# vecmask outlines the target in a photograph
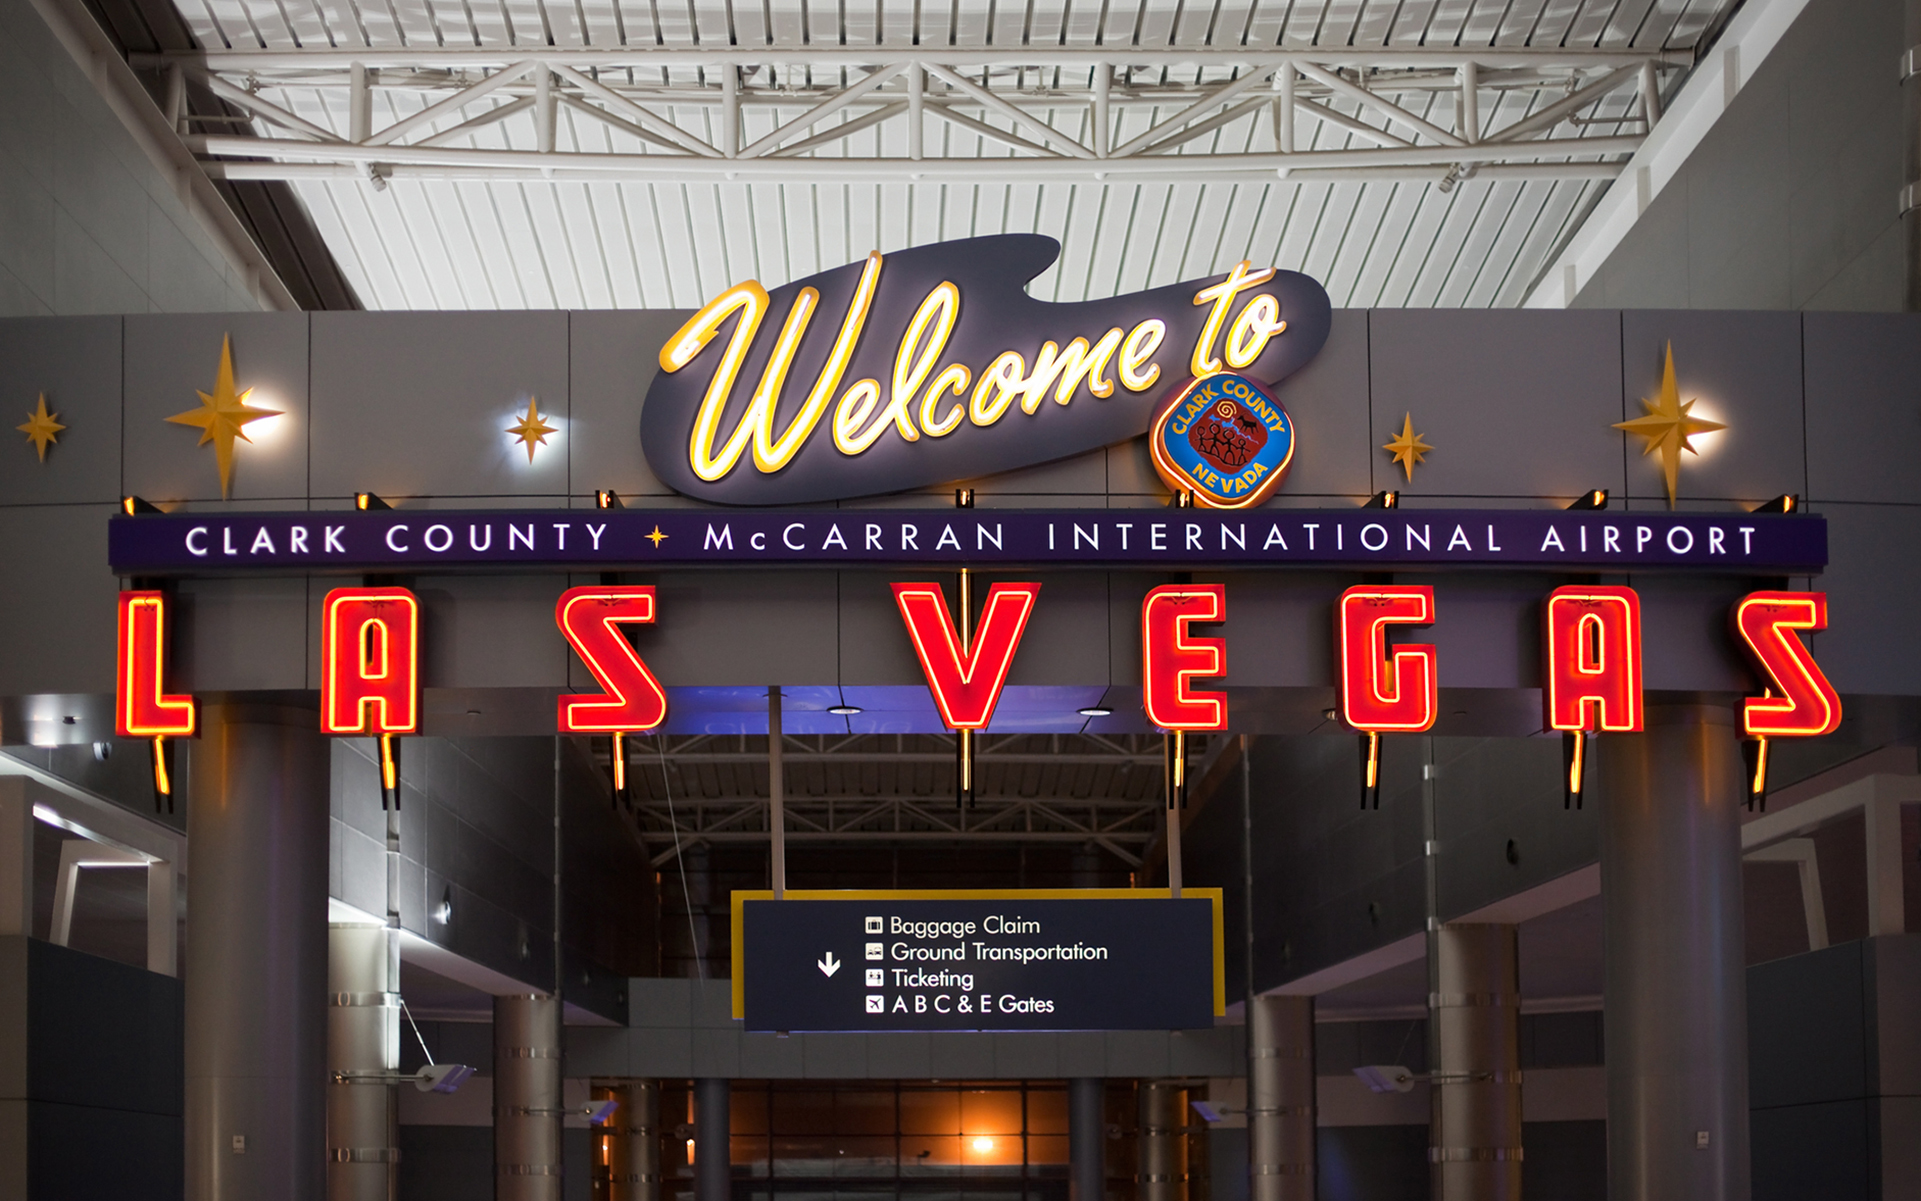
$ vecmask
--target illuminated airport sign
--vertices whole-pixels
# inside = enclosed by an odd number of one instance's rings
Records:
[[[1819,516],[1746,513],[1363,509],[1332,510],[1008,510],[988,509],[715,511],[691,508],[465,512],[445,510],[260,513],[184,513],[111,518],[108,551],[115,572],[126,577],[251,572],[393,573],[457,569],[602,571],[659,567],[920,565],[953,569],[1037,564],[1185,569],[1304,566],[1369,570],[1480,567],[1590,572],[1676,567],[1740,574],[1813,574],[1827,566],[1827,523]]]
[[[1175,899],[1164,890],[1058,890],[954,892],[789,892],[780,901],[764,891],[734,893],[734,1009],[749,1031],[1165,1030],[1209,1027],[1225,1007],[1220,889],[1191,889]]]
[[[1278,403],[1260,389],[1284,379],[1315,358],[1331,330],[1331,304],[1320,284],[1306,275],[1243,263],[1221,275],[1106,299],[1057,304],[1029,297],[1025,286],[1058,258],[1059,243],[1042,235],[1010,234],[932,244],[868,259],[769,290],[750,280],[717,295],[665,342],[641,413],[641,440],[650,468],[676,491],[706,501],[737,505],[796,504],[884,494],[1027,467],[1129,440],[1147,431],[1161,405],[1200,379],[1205,396],[1219,390],[1262,429],[1237,420],[1232,436],[1212,437],[1188,456],[1196,473],[1225,472],[1220,488],[1200,486],[1201,503],[1252,504],[1280,481],[1294,438]]]

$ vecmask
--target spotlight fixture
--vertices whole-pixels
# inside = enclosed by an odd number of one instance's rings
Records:
[[[859,714],[863,712],[862,707],[844,703],[828,707],[826,711],[832,715],[845,717]]]
[[[595,494],[596,507],[603,510],[624,508],[624,505],[616,492],[612,490],[597,490]]]
[[[1606,509],[1609,501],[1609,492],[1605,489],[1593,489],[1584,493],[1566,507],[1568,511],[1597,511]]]
[[[129,516],[159,514],[161,510],[149,502],[137,496],[129,495],[122,497],[121,506],[124,513]]]
[[[1800,511],[1801,506],[1800,497],[1795,494],[1783,494],[1757,507],[1753,512],[1767,514],[1790,514]]]
[[[1081,708],[1077,711],[1079,715],[1090,718],[1111,716],[1113,709],[1099,705],[1095,705]]]
[[[971,488],[962,488],[955,491],[955,507],[961,509],[971,509],[975,507],[975,490]]]
[[[1362,507],[1373,509],[1398,509],[1398,492],[1393,490],[1384,490],[1373,495]]]
[[[377,495],[371,492],[357,492],[354,497],[356,509],[362,511],[389,511],[393,506]]]

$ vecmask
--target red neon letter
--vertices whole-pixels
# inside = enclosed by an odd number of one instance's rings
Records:
[[[555,613],[559,628],[603,689],[603,696],[561,696],[558,703],[558,730],[568,733],[646,731],[659,726],[667,716],[667,696],[618,626],[630,623],[653,623],[656,616],[655,589],[651,586],[588,586],[569,589],[560,596]]]
[[[1641,730],[1643,725],[1641,616],[1638,596],[1631,588],[1612,586],[1566,586],[1551,592],[1543,607],[1544,720],[1548,728],[1569,731],[1591,730],[1620,732]],[[1598,707],[1598,715],[1590,725],[1589,706]]]
[[[1353,729],[1368,731],[1420,732],[1433,727],[1438,711],[1437,651],[1430,645],[1396,645],[1389,660],[1386,656],[1385,627],[1390,624],[1431,625],[1435,614],[1434,590],[1427,586],[1361,586],[1348,589],[1337,602],[1336,642],[1340,652],[1343,717]]]
[[[1163,730],[1217,730],[1226,728],[1226,697],[1223,693],[1193,691],[1190,686],[1196,677],[1214,677],[1225,673],[1225,644],[1222,638],[1191,638],[1188,627],[1195,622],[1222,622],[1225,612],[1225,586],[1217,584],[1159,586],[1148,593],[1142,605],[1143,704],[1149,723]]]
[[[117,733],[122,737],[190,736],[195,732],[196,710],[192,696],[164,694],[167,599],[159,591],[123,591],[119,595]]]
[[[418,726],[418,666],[419,610],[417,598],[406,588],[338,588],[327,594],[323,606],[322,729],[326,734],[413,734]]]
[[[971,646],[963,650],[940,583],[896,583],[891,585],[944,724],[953,729],[982,729],[989,723],[1019,642],[1037,598],[1040,583],[997,583],[992,585]]]
[[[1838,695],[1794,630],[1827,628],[1827,613],[1825,593],[1752,592],[1735,606],[1732,623],[1749,654],[1771,685],[1764,697],[1745,700],[1742,713],[1744,733],[1751,737],[1816,736],[1833,732],[1840,725],[1842,710]]]

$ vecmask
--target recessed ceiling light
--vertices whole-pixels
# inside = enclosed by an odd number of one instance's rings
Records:
[[[1078,710],[1079,715],[1086,717],[1101,717],[1110,716],[1113,711],[1109,708],[1097,705],[1082,708]]]
[[[830,714],[837,716],[848,716],[857,715],[863,712],[862,707],[846,704],[841,704],[829,707],[826,711]]]

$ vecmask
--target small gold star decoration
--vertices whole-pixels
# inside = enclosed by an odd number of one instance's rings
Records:
[[[1425,453],[1435,449],[1413,430],[1410,412],[1404,416],[1403,430],[1391,441],[1383,445],[1383,449],[1391,452],[1395,461],[1403,466],[1407,480],[1411,483],[1413,467],[1424,462]]]
[[[1724,424],[1689,415],[1696,400],[1681,401],[1678,393],[1671,342],[1667,346],[1662,380],[1656,400],[1641,399],[1647,414],[1633,420],[1615,423],[1613,427],[1641,437],[1646,441],[1644,455],[1660,452],[1671,510],[1675,505],[1681,453],[1699,454],[1690,442],[1694,435],[1726,429]]]
[[[48,446],[57,443],[57,434],[68,427],[57,420],[58,414],[49,412],[45,396],[41,393],[38,399],[37,409],[28,415],[28,420],[17,427],[37,449],[40,462],[45,463]]]
[[[235,438],[252,442],[243,427],[249,423],[265,418],[281,415],[281,411],[249,406],[246,402],[254,389],[236,390],[231,357],[230,336],[224,336],[214,393],[198,392],[202,406],[165,418],[167,422],[197,427],[202,431],[198,445],[214,444],[223,499],[229,496]]]
[[[656,524],[651,534],[643,536],[652,542],[655,548],[658,549],[661,542],[671,536],[662,532]]]
[[[506,428],[506,432],[515,436],[526,448],[529,465],[533,462],[536,447],[545,445],[546,435],[557,432],[557,428],[546,425],[537,410],[537,398],[530,397],[526,413],[517,423]]]

